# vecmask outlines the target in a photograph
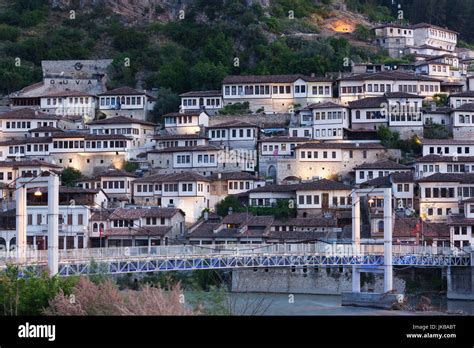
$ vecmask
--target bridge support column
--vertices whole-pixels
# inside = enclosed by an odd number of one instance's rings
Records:
[[[392,248],[392,204],[391,189],[389,188],[384,190],[384,292],[389,292],[393,290],[393,271]]]
[[[21,183],[17,181],[16,190],[16,231],[17,229],[16,237],[17,259],[19,263],[24,263],[26,260],[27,234],[27,207],[26,209],[27,201],[27,190],[25,186]]]
[[[357,194],[353,193],[352,196],[352,238],[353,252],[357,255],[360,251],[360,240],[361,226],[360,203],[360,198]]]
[[[356,266],[353,266],[352,269],[352,292],[355,293],[360,293],[361,288],[360,285],[360,273]]]
[[[48,268],[51,276],[55,276],[58,272],[59,254],[58,256],[59,233],[59,177],[56,175],[50,175],[48,178]],[[26,210],[26,203],[25,208]]]

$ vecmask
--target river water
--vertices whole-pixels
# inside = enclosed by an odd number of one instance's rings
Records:
[[[453,301],[440,298],[432,300],[433,311],[425,312],[403,311],[386,310],[362,307],[347,307],[341,305],[341,297],[336,295],[298,295],[259,293],[231,293],[230,296],[235,310],[235,314],[254,315],[287,315],[300,316],[335,315],[342,316],[371,315],[375,316],[398,315],[425,315],[460,314],[474,315],[474,301]],[[413,298],[408,302],[413,304],[417,303],[417,299]]]

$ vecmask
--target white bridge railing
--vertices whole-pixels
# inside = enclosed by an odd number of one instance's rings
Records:
[[[98,262],[114,260],[147,259],[175,258],[186,259],[209,257],[238,256],[307,255],[336,256],[360,256],[369,255],[374,256],[383,255],[384,246],[380,244],[361,244],[357,249],[351,244],[329,244],[320,242],[309,244],[242,244],[192,245],[127,247],[94,248],[59,250],[59,263],[73,263],[93,260]],[[397,245],[393,245],[392,250],[393,255],[414,255],[418,256],[441,255],[450,255],[454,256],[463,255],[458,250],[444,247]],[[48,257],[48,250],[37,250],[27,249],[22,263],[29,264],[36,264],[47,263]],[[0,264],[19,262],[16,251],[0,251]]]

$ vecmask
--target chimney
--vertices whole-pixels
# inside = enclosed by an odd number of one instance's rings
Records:
[[[431,111],[436,111],[437,107],[435,103],[431,103]]]
[[[209,216],[209,212],[207,211],[205,211],[204,214],[204,220],[207,221],[208,221]]]
[[[228,215],[232,215],[233,209],[232,207],[229,207],[228,211]]]
[[[315,73],[313,73],[315,72],[311,73],[311,77],[315,77]]]
[[[36,115],[34,116],[38,116],[38,110],[35,110],[34,114]]]
[[[222,179],[222,173],[218,172],[220,173],[217,173],[217,176],[219,180]]]

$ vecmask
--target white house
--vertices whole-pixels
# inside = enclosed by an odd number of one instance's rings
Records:
[[[58,122],[60,117],[53,115],[46,114],[42,112],[28,108],[22,108],[0,114],[0,139],[6,140],[22,138],[25,138],[29,136],[29,130],[40,127],[58,127]]]
[[[124,135],[132,139],[129,150],[129,157],[133,158],[139,153],[151,148],[155,145],[154,139],[155,129],[156,125],[154,123],[128,117],[119,116],[93,121],[87,124],[91,134],[96,135]]]
[[[180,109],[186,112],[192,110],[197,111],[205,110],[208,112],[214,112],[222,108],[223,104],[222,91],[220,90],[210,90],[208,91],[193,91],[180,94],[181,102]]]
[[[369,163],[364,163],[354,168],[355,172],[355,184],[361,184],[367,181],[387,176],[393,173],[404,173],[411,172],[411,168],[407,166],[388,160]]]
[[[370,97],[377,97],[384,96],[385,93],[398,92],[408,93],[430,98],[441,91],[441,81],[427,76],[397,71],[385,71],[383,72],[375,73],[357,74],[339,79],[339,96],[342,103],[347,103],[359,99]]]
[[[415,164],[415,174],[418,179],[423,177],[432,175],[436,173],[465,173],[474,172],[474,156],[460,156],[438,155],[433,154],[431,155],[427,155],[420,158],[416,159]]]
[[[332,80],[321,77],[305,76],[297,74],[295,75],[255,75],[227,76],[222,83],[222,92],[224,105],[248,102],[251,111],[262,111],[268,113],[285,113],[290,112],[299,106],[303,107],[314,103],[328,101],[332,101]]]
[[[203,128],[209,126],[209,115],[205,111],[201,112],[191,112],[169,113],[163,116],[165,132],[170,135],[179,134],[194,134],[202,132]]]
[[[58,116],[79,115],[86,121],[94,119],[96,111],[96,96],[92,94],[80,91],[73,91],[67,90],[65,91],[59,91],[46,94],[40,97],[40,105],[41,111],[49,114],[53,114]]]
[[[99,99],[99,111],[108,117],[123,116],[133,118],[140,120],[147,120],[148,113],[153,110],[156,99],[145,91],[141,91],[128,87],[121,87],[107,91],[98,95]]]
[[[465,104],[467,104],[474,103],[474,91],[465,91],[459,93],[451,94],[449,97],[449,103],[452,108],[456,108],[460,107]]]
[[[420,47],[424,45],[430,46],[441,49],[445,51],[452,52],[456,49],[458,33],[454,31],[427,23],[419,23],[411,26],[414,33],[414,45]]]
[[[406,53],[407,48],[415,46],[413,29],[408,26],[399,25],[395,24],[386,24],[374,28],[376,39],[376,43],[387,51],[390,57],[395,58],[399,58],[403,57]]]
[[[430,176],[424,177],[418,180],[419,190],[419,194],[420,214],[422,218],[431,221],[446,222],[451,214],[460,214],[460,201],[474,197],[474,174],[470,173],[455,174],[453,173],[437,173]]]
[[[194,172],[184,172],[175,174],[159,174],[137,179],[133,185],[133,199],[135,204],[152,205],[156,205],[162,207],[167,207],[178,208],[186,214],[186,223],[193,223],[200,217],[204,209],[213,209],[215,204],[224,196],[215,195],[211,192],[210,185],[211,181],[209,178]]]
[[[450,156],[456,157],[469,156],[474,156],[474,140],[464,139],[423,139],[422,150],[423,156],[431,155]]]
[[[317,140],[343,140],[344,129],[349,127],[349,112],[347,107],[331,102],[326,102],[324,103],[312,104],[298,111],[300,124],[304,128],[309,127],[311,130],[311,138]],[[294,129],[295,128],[290,128],[290,135]]]
[[[453,121],[453,137],[456,139],[473,139],[474,133],[474,103],[467,103],[469,104],[464,104],[457,108],[453,109],[451,113]]]

